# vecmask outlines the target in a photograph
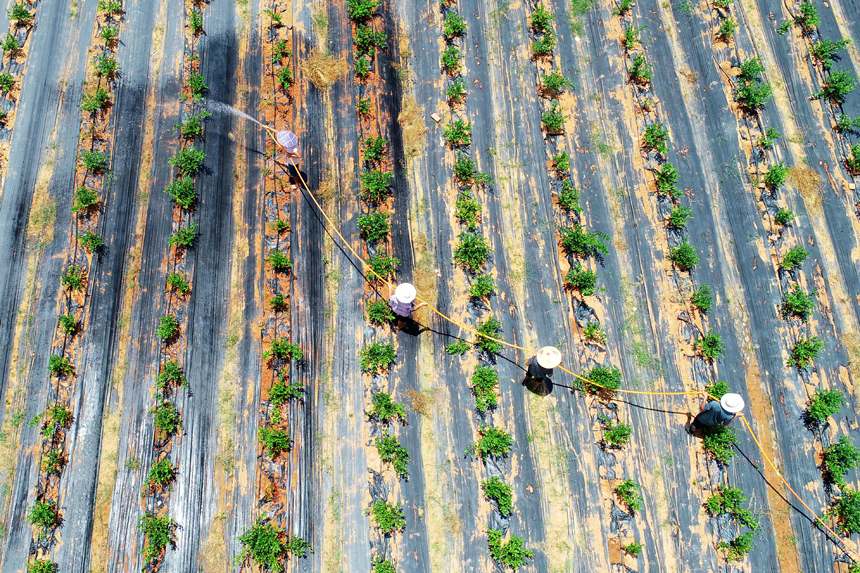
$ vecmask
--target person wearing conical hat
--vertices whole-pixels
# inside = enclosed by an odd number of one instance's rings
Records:
[[[727,425],[734,421],[745,406],[743,398],[737,393],[725,393],[720,400],[710,400],[707,391],[703,389],[700,411],[692,422],[686,425],[687,432],[691,434],[696,430],[700,430],[706,427],[711,427],[721,425]]]
[[[415,287],[409,283],[401,283],[396,288],[392,294],[389,287],[389,301],[391,308],[398,320],[398,324],[402,326],[402,323],[407,319],[409,319],[412,312],[428,304],[423,302],[416,305],[415,301],[417,294]]]
[[[553,369],[561,364],[562,359],[560,351],[556,348],[551,346],[547,346],[540,349],[536,355],[527,360],[528,369],[527,370],[527,378],[532,378],[542,381],[551,380],[553,373]]]
[[[301,157],[299,150],[297,137],[293,132],[286,130],[282,130],[277,133],[276,138],[277,141],[285,151],[287,156],[293,159],[300,159]]]

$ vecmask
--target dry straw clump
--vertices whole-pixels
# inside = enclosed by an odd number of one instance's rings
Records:
[[[337,80],[346,75],[348,68],[345,58],[338,59],[330,54],[326,54],[316,51],[311,54],[303,64],[303,69],[313,84],[322,91],[326,90]]]
[[[402,129],[404,150],[404,153],[407,160],[417,157],[422,153],[425,143],[425,133],[428,131],[423,118],[424,112],[423,107],[420,106],[413,97],[408,96],[403,99],[401,112],[398,119]]]
[[[789,180],[800,192],[804,199],[805,206],[810,214],[819,215],[822,213],[821,204],[821,176],[813,169],[807,165],[803,164],[792,166],[789,173]]]

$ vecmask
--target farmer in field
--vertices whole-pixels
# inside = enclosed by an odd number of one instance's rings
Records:
[[[293,132],[286,130],[278,131],[275,139],[284,150],[286,155],[286,159],[283,163],[276,158],[274,162],[287,172],[293,185],[299,185],[300,181],[298,165],[301,161],[301,156],[299,150],[297,137]]]
[[[553,369],[561,364],[562,358],[560,351],[556,348],[551,346],[547,346],[540,349],[536,355],[527,360],[527,370],[523,385],[527,386],[532,392],[544,396],[550,393],[552,389],[552,383]]]
[[[700,430],[706,427],[711,427],[721,425],[728,425],[736,418],[744,407],[744,400],[739,394],[733,393],[725,393],[720,400],[710,400],[707,391],[703,389],[700,411],[692,422],[686,423],[686,431],[692,435],[694,431]]]
[[[412,312],[422,307],[427,305],[426,301],[416,305],[415,300],[417,293],[415,287],[409,283],[403,283],[398,285],[392,295],[389,284],[389,301],[391,308],[398,320],[398,325],[401,329],[407,319],[409,319]]]

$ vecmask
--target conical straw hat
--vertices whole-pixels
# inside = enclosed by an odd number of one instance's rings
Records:
[[[560,351],[556,348],[551,346],[547,346],[540,349],[537,354],[537,362],[541,367],[550,369],[554,368],[560,364],[562,359]]]
[[[408,283],[401,283],[395,290],[395,295],[398,301],[404,303],[408,303],[412,302],[415,298],[417,293],[415,288],[412,284]]]
[[[283,147],[289,152],[293,152],[296,150],[298,142],[297,137],[293,132],[286,130],[278,132],[276,138],[279,144]]]

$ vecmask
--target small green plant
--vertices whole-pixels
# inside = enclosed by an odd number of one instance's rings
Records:
[[[451,147],[466,146],[470,145],[471,141],[472,124],[462,119],[458,119],[445,127],[443,132],[446,140]]]
[[[457,155],[457,159],[454,164],[453,169],[454,175],[458,178],[461,183],[468,184],[473,182],[477,173],[477,162],[473,159],[458,150]]]
[[[513,488],[509,485],[505,484],[499,477],[494,476],[489,479],[482,482],[481,487],[485,497],[490,500],[495,501],[497,505],[499,513],[504,516],[513,514],[512,497]]]
[[[564,249],[569,253],[581,256],[595,256],[597,253],[608,254],[608,248],[604,241],[609,240],[609,236],[601,232],[589,232],[579,225],[575,226],[559,228],[559,232]]]
[[[119,28],[115,26],[109,26],[109,25],[101,28],[99,33],[99,37],[104,40],[106,44],[111,45],[118,39],[119,33]]]
[[[59,315],[58,321],[60,329],[64,334],[69,335],[74,335],[77,330],[78,325],[75,317],[71,314]]]
[[[837,124],[835,129],[841,132],[856,131],[860,128],[860,117],[856,118],[851,118],[843,113],[841,113],[837,119]],[[860,153],[854,153],[855,156],[860,155]]]
[[[111,55],[100,55],[95,58],[94,64],[96,75],[100,77],[109,77],[115,74],[118,69],[118,63],[115,56]]]
[[[747,500],[741,489],[721,484],[719,485],[716,493],[706,500],[705,506],[711,515],[716,516],[724,514],[730,515],[737,521],[753,531],[759,530],[760,525],[753,515],[751,511],[743,507]]]
[[[81,154],[81,159],[88,171],[97,173],[102,172],[107,169],[110,157],[107,153],[91,151],[86,151]]]
[[[372,108],[370,100],[367,98],[360,98],[356,105],[356,109],[357,115],[364,117],[370,116],[372,113]]]
[[[552,31],[551,25],[555,18],[551,12],[541,5],[538,5],[532,13],[532,29],[537,33],[542,34]]]
[[[635,2],[635,0],[621,0],[618,5],[613,11],[613,14],[621,16],[631,9]]]
[[[688,271],[694,268],[699,261],[699,257],[685,237],[677,247],[670,247],[668,258],[677,268],[683,271]]]
[[[769,186],[773,188],[777,188],[783,184],[787,177],[791,169],[785,165],[784,162],[779,162],[771,167],[764,177],[764,182]]]
[[[535,41],[532,45],[533,52],[536,57],[546,56],[551,54],[557,43],[555,35],[551,32],[547,32]]]
[[[482,413],[486,413],[487,411],[496,407],[498,403],[498,398],[496,392],[498,387],[499,379],[497,371],[490,366],[486,367],[478,365],[475,370],[471,378],[472,388],[475,395],[476,410]]]
[[[472,347],[467,341],[463,340],[459,340],[455,342],[445,346],[445,351],[450,355],[462,355],[466,353]]]
[[[196,9],[192,8],[188,13],[188,17],[187,22],[189,28],[195,36],[199,34],[203,31],[203,23],[202,12]]]
[[[292,439],[287,430],[275,428],[258,428],[258,439],[263,448],[265,449],[268,456],[273,459],[281,452],[290,450],[292,446]]]
[[[588,322],[583,330],[583,335],[585,339],[602,344],[606,342],[606,331],[600,327],[598,323]]]
[[[646,127],[643,138],[644,140],[644,145],[646,149],[652,149],[664,155],[668,153],[668,147],[667,143],[668,139],[668,130],[664,127],[663,123],[658,121],[647,126]]]
[[[383,534],[389,534],[404,528],[406,523],[400,502],[396,505],[389,502],[380,500],[373,503],[365,512],[370,515],[377,526]]]
[[[152,465],[148,473],[146,481],[146,490],[149,491],[157,486],[162,487],[168,486],[174,480],[176,471],[168,459],[165,458]]]
[[[188,77],[188,86],[192,94],[195,99],[202,99],[204,93],[209,87],[203,75],[192,71]]]
[[[734,429],[728,426],[719,425],[703,428],[702,433],[703,434],[702,445],[705,452],[720,463],[724,465],[728,464],[735,454],[734,445],[738,443],[738,439]]]
[[[798,285],[793,285],[793,290],[786,293],[784,302],[781,309],[784,316],[797,316],[806,322],[813,312],[815,304],[814,297],[818,291],[813,291],[808,294]]]
[[[750,59],[740,62],[739,67],[740,72],[738,77],[744,82],[752,82],[758,80],[760,74],[764,72],[765,68],[762,64],[759,58],[750,58]]]
[[[632,434],[632,428],[627,424],[620,421],[614,424],[611,419],[604,415],[598,415],[598,418],[603,426],[604,431],[603,436],[604,443],[612,447],[620,448],[627,444]]]
[[[567,287],[578,291],[584,296],[593,296],[596,292],[597,272],[586,269],[580,264],[577,264],[570,269],[565,277],[564,282]]]
[[[371,18],[374,16],[379,5],[378,0],[348,0],[347,5],[347,10],[349,18],[356,22],[361,22]]]
[[[291,343],[285,338],[277,338],[273,340],[269,349],[263,353],[263,358],[268,360],[270,358],[299,361],[303,358],[303,352],[297,344]]]
[[[239,557],[242,563],[250,557],[257,566],[264,570],[280,573],[284,572],[284,561],[288,551],[286,542],[283,540],[284,532],[272,524],[267,522],[267,516],[261,514],[255,524],[237,538],[243,547]]]
[[[40,532],[40,537],[44,536],[46,531],[60,524],[60,515],[59,515],[56,502],[52,501],[37,501],[31,506],[26,518],[28,522],[35,526]]]
[[[465,189],[459,192],[455,207],[455,215],[461,224],[465,225],[469,230],[476,230],[479,225],[480,219],[480,215],[482,208],[480,204],[475,198],[470,189]]]
[[[722,398],[723,395],[730,392],[730,388],[728,384],[723,381],[716,381],[705,386],[705,390],[706,390],[710,398],[718,400]]]
[[[742,78],[734,93],[735,101],[744,109],[748,111],[754,111],[763,106],[773,95],[772,87],[770,83],[763,83],[757,79],[748,81]]]
[[[28,24],[33,14],[28,9],[29,4],[23,2],[13,4],[12,9],[7,12],[9,19],[15,21],[18,27],[23,26]]]
[[[769,127],[766,131],[764,135],[758,140],[759,145],[763,148],[767,149],[772,147],[774,142],[773,140],[782,136],[774,127]]]
[[[841,39],[835,42],[828,39],[823,39],[810,47],[810,52],[813,57],[821,63],[823,69],[830,70],[837,53],[842,50],[852,42],[848,39]]]
[[[156,334],[161,340],[166,341],[173,339],[179,332],[179,324],[176,318],[171,314],[167,314],[159,318],[159,326],[156,330]]]
[[[805,33],[809,32],[820,24],[820,17],[816,6],[813,0],[808,0],[800,3],[800,13],[794,19],[795,24],[801,27]]]
[[[578,381],[584,391],[593,394],[606,393],[610,394],[621,387],[622,377],[620,370],[614,367],[608,366],[596,365],[583,375],[586,381]]]
[[[837,519],[837,530],[844,535],[851,535],[856,533],[860,533],[860,492],[847,488],[843,488],[840,496],[835,503],[833,507],[828,510],[825,515]]]
[[[102,110],[107,107],[109,100],[109,92],[104,88],[100,87],[91,93],[84,94],[80,107],[84,112],[93,113],[98,110]]]
[[[851,146],[850,151],[851,155],[845,159],[846,166],[848,170],[855,174],[860,173],[860,143]]]
[[[850,470],[860,466],[860,453],[849,436],[843,435],[834,443],[824,450],[822,468],[823,468],[826,480],[843,488],[847,485],[844,478],[845,473]]]
[[[631,82],[636,83],[648,83],[652,78],[652,73],[646,62],[644,54],[640,52],[635,54],[632,58],[628,73]]]
[[[695,289],[691,297],[691,303],[697,307],[702,313],[707,313],[711,308],[713,304],[713,292],[709,283],[704,283],[697,289]]]
[[[377,32],[373,30],[372,26],[360,24],[357,27],[353,43],[355,47],[357,56],[367,56],[371,58],[375,55],[375,50],[384,48],[387,41],[387,35],[383,32]]]
[[[105,13],[106,15],[119,14],[123,12],[122,8],[122,4],[120,0],[99,0],[98,5],[98,10]]]
[[[375,342],[365,346],[359,353],[359,361],[362,371],[372,373],[387,369],[391,363],[393,363],[396,357],[396,353],[392,343],[385,343]]]
[[[661,169],[655,169],[654,173],[656,180],[658,191],[667,195],[678,196],[680,193],[676,187],[676,184],[679,178],[679,174],[677,169],[672,163],[666,162]]]
[[[192,145],[184,148],[173,158],[168,161],[169,164],[177,168],[180,176],[188,176],[193,177],[199,173],[202,169],[206,155],[204,151],[195,149]]]
[[[561,133],[564,129],[565,116],[562,112],[558,101],[554,101],[550,110],[543,112],[542,117],[542,123],[547,132],[551,134]]]
[[[567,212],[581,212],[582,208],[579,203],[580,193],[568,179],[562,180],[562,188],[558,195],[558,202],[560,207]]]
[[[4,52],[13,53],[20,49],[20,45],[17,40],[16,36],[11,33],[7,33],[6,37],[2,43],[2,48]]]
[[[496,562],[512,568],[515,571],[524,565],[533,558],[534,552],[531,550],[525,550],[523,538],[512,535],[507,543],[502,542],[503,535],[502,531],[494,529],[488,529],[488,540],[490,555]]]
[[[639,33],[646,27],[637,28],[634,23],[624,28],[621,42],[626,52],[628,52],[636,47],[639,42]]]
[[[60,278],[61,284],[71,291],[76,291],[83,290],[85,287],[86,275],[81,267],[75,264],[68,266]]]
[[[391,181],[394,174],[384,172],[378,169],[374,169],[365,172],[360,176],[361,186],[361,194],[363,199],[371,203],[378,203],[384,201],[390,191]]]
[[[384,325],[395,319],[395,316],[389,303],[383,300],[368,302],[366,306],[367,317],[368,321],[374,324]]]
[[[76,188],[74,193],[72,206],[71,208],[73,212],[88,211],[96,207],[99,203],[99,198],[97,192],[93,189],[83,186]]]
[[[461,51],[455,46],[449,46],[442,52],[441,59],[441,65],[443,70],[449,74],[452,75],[456,74],[460,69],[461,65]]]
[[[634,557],[638,557],[642,552],[643,544],[638,543],[634,541],[629,544],[622,546],[622,550],[628,554]]]
[[[399,442],[395,436],[391,435],[384,428],[381,438],[375,438],[375,444],[381,459],[384,463],[391,463],[396,474],[402,479],[408,478],[408,467],[407,465],[410,460],[410,456],[408,452]]]
[[[384,238],[388,233],[390,229],[389,215],[380,211],[372,211],[357,217],[357,223],[363,237],[370,243],[374,243]]]
[[[105,245],[101,235],[88,230],[82,235],[78,235],[81,244],[88,252],[93,253]]]
[[[753,532],[748,531],[737,536],[730,542],[721,541],[717,544],[718,548],[726,549],[726,557],[727,561],[738,561],[743,560],[747,553],[753,549]]]
[[[206,111],[202,111],[197,114],[186,114],[184,122],[176,125],[175,129],[179,129],[182,136],[191,139],[201,136],[203,131],[203,121],[211,115],[211,113]]]
[[[451,84],[446,91],[446,95],[450,103],[451,102],[462,101],[465,97],[467,92],[465,80],[461,78],[456,78]]]
[[[54,404],[47,409],[43,417],[44,425],[41,431],[42,437],[51,439],[62,429],[68,428],[72,420],[72,413],[66,406],[58,404]]]
[[[551,73],[543,76],[543,88],[555,96],[561,95],[566,89],[573,89],[573,82],[567,78],[564,74],[558,71],[554,71]]]
[[[496,318],[491,316],[482,322],[480,320],[476,325],[477,337],[476,335],[475,346],[481,350],[489,354],[496,354],[502,349],[502,344],[496,340],[502,340],[500,333],[503,324]]]
[[[385,424],[393,420],[398,420],[405,424],[406,420],[406,413],[403,405],[393,400],[390,394],[383,392],[377,392],[372,395],[372,406],[368,414],[371,418],[374,418]]]
[[[827,79],[821,90],[812,95],[817,99],[826,99],[838,104],[843,103],[846,96],[853,91],[857,84],[857,79],[847,71],[839,69],[832,72]]]
[[[480,233],[469,231],[460,233],[458,237],[459,241],[459,245],[454,249],[454,260],[461,265],[465,269],[473,273],[477,273],[483,269],[492,250],[488,241]]]
[[[372,573],[397,573],[393,565],[390,561],[384,560],[377,556],[373,558],[372,565]]]
[[[37,559],[27,563],[27,573],[57,573],[57,565],[49,560]]]
[[[496,285],[492,275],[484,274],[475,277],[470,286],[469,291],[470,297],[473,299],[484,299],[493,294],[496,290]]]
[[[288,299],[281,293],[279,293],[270,300],[270,305],[272,309],[276,312],[282,312],[288,308]]]
[[[556,155],[552,158],[553,166],[559,174],[566,174],[570,169],[571,164],[569,155],[566,151],[562,151],[562,152]]]
[[[643,500],[640,494],[641,486],[630,478],[627,478],[615,486],[613,491],[625,504],[632,515],[641,510],[641,504]]]
[[[70,360],[64,356],[56,355],[51,355],[49,358],[49,363],[47,368],[52,376],[57,377],[70,374],[74,372],[74,367]]]
[[[174,271],[167,275],[167,283],[168,287],[183,296],[187,295],[190,291],[190,286],[184,274]]]
[[[155,427],[164,434],[169,436],[174,434],[180,427],[180,422],[179,413],[174,404],[167,400],[162,400],[160,404],[154,409],[149,411],[150,414],[153,414]]]
[[[465,20],[455,12],[451,11],[446,13],[442,25],[443,36],[449,40],[453,38],[462,36],[464,33],[467,27]]]
[[[489,456],[499,457],[503,457],[509,453],[513,443],[513,439],[511,435],[503,429],[487,425],[481,425],[478,430],[479,438],[477,442],[466,448],[466,453],[472,456],[477,456],[484,460]]]
[[[276,78],[279,84],[282,91],[286,91],[292,86],[293,82],[293,74],[289,67],[283,66],[276,74]]]
[[[156,387],[159,392],[164,392],[173,386],[187,386],[187,380],[182,370],[177,361],[172,359],[162,363],[160,369],[159,373],[156,378]]]
[[[796,216],[794,212],[786,209],[779,209],[779,210],[774,218],[775,222],[783,226],[784,227],[789,225],[793,221]]]
[[[287,254],[277,249],[272,249],[266,259],[271,265],[276,272],[284,272],[288,271],[292,268],[292,264]]]
[[[735,19],[731,18],[727,18],[722,21],[716,35],[717,38],[727,42],[727,41],[733,37],[735,33],[739,26]]]
[[[271,387],[269,394],[269,402],[273,409],[272,422],[276,424],[281,422],[280,411],[280,407],[285,404],[291,399],[300,399],[303,397],[304,387],[299,383],[287,383],[285,374]]]
[[[187,210],[192,208],[196,199],[196,193],[193,179],[189,177],[178,177],[168,185],[165,191],[175,202],[178,207]]]
[[[193,246],[198,234],[197,230],[198,226],[197,222],[190,225],[190,226],[178,229],[171,236],[168,241],[168,245],[178,247],[189,248]]]
[[[400,262],[400,260],[385,253],[378,253],[370,257],[368,264],[372,273],[375,278],[385,279],[394,274],[396,267]]]
[[[783,21],[777,29],[778,34],[783,35],[785,35],[791,28],[791,23],[793,23],[789,20],[785,20],[787,21]]]
[[[674,229],[684,229],[687,223],[687,219],[691,218],[692,208],[681,206],[680,205],[673,208],[668,217],[667,222],[667,226]]]
[[[796,245],[787,252],[780,266],[784,269],[789,271],[800,267],[808,256],[808,253],[802,245]]]
[[[710,361],[716,360],[724,355],[725,346],[720,335],[709,329],[707,334],[703,338],[694,340],[693,345],[693,349],[701,354],[702,356]]]
[[[166,515],[160,517],[147,511],[140,519],[138,523],[138,530],[145,535],[149,542],[143,551],[144,565],[145,566],[158,559],[168,544],[173,544],[173,531],[175,527],[175,523],[173,519]]]
[[[805,413],[807,418],[814,423],[821,424],[825,423],[829,417],[835,415],[841,410],[845,400],[841,392],[837,390],[818,390],[815,395],[811,398],[810,403]]]
[[[384,138],[371,136],[362,142],[365,162],[372,163],[378,162],[383,159],[387,142]]]

